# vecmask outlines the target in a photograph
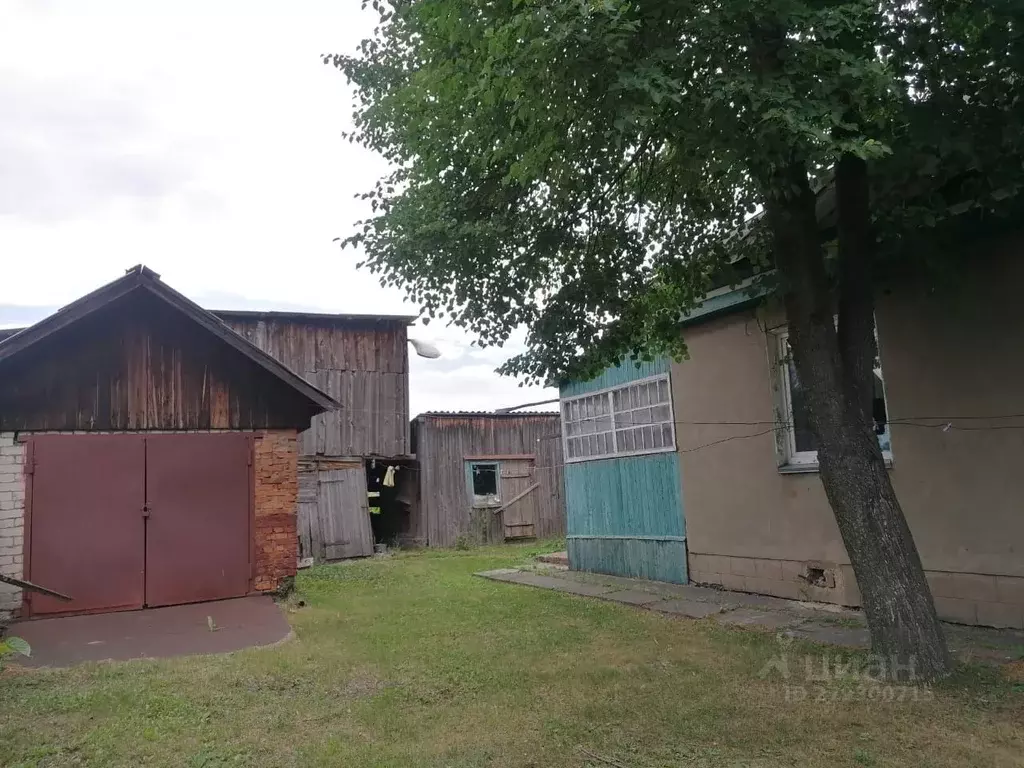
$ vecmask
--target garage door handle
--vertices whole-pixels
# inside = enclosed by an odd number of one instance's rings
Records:
[[[144,504],[142,508],[142,513],[143,517],[147,518],[150,516],[151,508],[148,504]]]

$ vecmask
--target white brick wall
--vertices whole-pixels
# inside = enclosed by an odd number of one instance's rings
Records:
[[[23,560],[25,493],[24,473],[25,445],[15,441],[15,433],[0,433],[0,573],[19,578],[23,577]],[[9,614],[21,606],[21,590],[0,582],[0,614]]]

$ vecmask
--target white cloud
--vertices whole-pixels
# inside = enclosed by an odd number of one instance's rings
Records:
[[[358,0],[234,3],[25,1],[0,7],[0,209],[0,255],[4,268],[0,304],[58,306],[120,275],[125,268],[141,261],[158,271],[169,284],[207,305],[202,297],[234,297],[234,305],[378,313],[416,313],[397,290],[381,288],[374,276],[355,270],[356,254],[340,251],[332,239],[347,234],[366,210],[354,197],[387,170],[382,160],[339,138],[350,122],[351,95],[341,74],[321,63],[319,54],[351,50],[373,27],[374,15],[360,11]],[[491,408],[541,398],[492,372],[505,356],[519,350],[514,343],[503,351],[471,348],[466,334],[432,325],[413,331],[422,338],[438,339],[447,356],[437,363],[417,359],[411,381],[413,409]]]

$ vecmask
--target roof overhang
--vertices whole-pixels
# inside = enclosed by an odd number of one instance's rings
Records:
[[[234,331],[216,316],[193,302],[161,281],[159,274],[142,265],[138,265],[126,271],[124,276],[82,297],[35,324],[0,341],[0,366],[56,333],[133,292],[145,291],[169,305],[302,395],[320,412],[341,408],[340,403]]]

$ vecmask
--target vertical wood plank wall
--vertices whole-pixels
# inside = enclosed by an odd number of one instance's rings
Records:
[[[399,457],[409,453],[409,393],[406,319],[360,319],[275,316],[246,313],[218,312],[218,316],[233,329],[340,402],[344,407],[313,417],[310,429],[300,435],[299,451],[302,455]]]
[[[7,362],[0,377],[0,428],[6,431],[199,430],[256,429],[294,426],[309,418],[310,408],[287,385],[169,306],[140,294],[121,299],[40,342],[38,346]]]
[[[471,525],[471,506],[466,486],[465,461],[469,456],[533,455],[539,487],[536,491],[538,512],[537,537],[560,536],[565,530],[565,515],[560,428],[560,417],[556,414],[517,414],[513,415],[461,414],[425,414],[417,417],[413,426],[415,451],[419,460],[421,500],[413,535],[430,546],[453,546],[460,535],[468,535]]]

